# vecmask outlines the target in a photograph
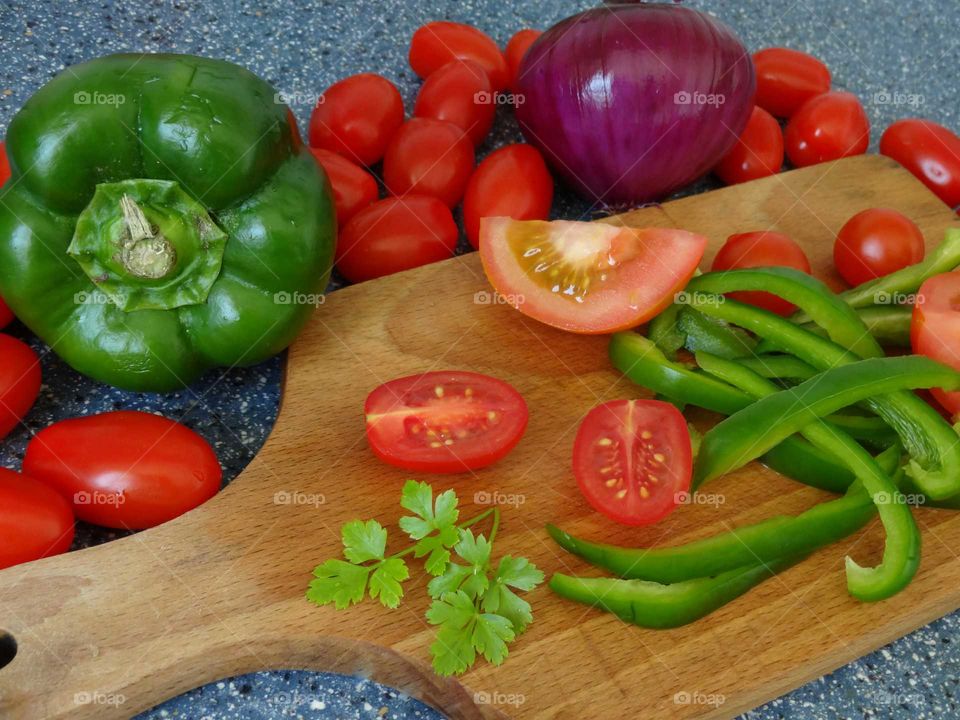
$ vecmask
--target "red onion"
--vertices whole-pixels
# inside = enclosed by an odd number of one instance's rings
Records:
[[[736,142],[752,111],[755,82],[752,61],[745,47],[728,27],[704,13],[676,4],[632,4],[598,7],[563,20],[542,35],[526,53],[519,70],[517,116],[526,138],[543,152],[557,173],[589,200],[612,204],[636,204],[660,199],[707,173]]]

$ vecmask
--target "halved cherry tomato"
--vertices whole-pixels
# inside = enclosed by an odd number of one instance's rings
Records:
[[[831,82],[831,75],[828,69],[820,60],[806,53],[786,48],[767,48],[752,54],[757,83],[755,99],[755,103],[777,117],[789,118],[807,101],[830,90]]]
[[[3,329],[13,321],[15,316],[3,299],[4,298],[0,297],[0,329]]]
[[[0,569],[66,552],[72,544],[75,532],[74,516],[69,503],[59,493],[34,478],[0,467]]]
[[[479,247],[480,221],[482,217],[507,217],[518,220],[547,220],[551,209],[554,189],[553,180],[541,154],[531,145],[519,143],[503,147],[491,153],[479,165],[469,180],[463,204],[464,224],[467,237],[474,249]]]
[[[344,79],[330,86],[322,95],[311,116],[309,137],[311,146],[333,151],[361,165],[372,165],[381,159],[391,138],[404,121],[404,110],[401,95],[393,83],[378,75],[370,73],[361,73]]]
[[[783,165],[784,155],[783,133],[777,120],[761,107],[755,106],[744,131],[736,143],[714,169],[714,173],[729,185],[769,176],[778,173]]]
[[[522,29],[517,32],[511,37],[506,46],[504,53],[510,72],[510,80],[508,86],[514,88],[516,85],[520,64],[527,51],[530,47],[542,33],[542,31],[533,29]]]
[[[11,172],[7,155],[5,149],[5,142],[0,142],[0,187],[11,177]]]
[[[802,167],[865,153],[869,144],[869,121],[859,99],[850,92],[829,92],[810,99],[792,116],[785,130],[785,146],[787,156],[796,167]]]
[[[880,141],[880,152],[901,164],[917,177],[945,203],[952,208],[960,207],[960,138],[950,130],[929,120],[917,119],[905,119],[896,122],[887,128]]]
[[[597,406],[588,413],[580,425],[574,442],[573,471],[582,494],[593,508],[614,521],[629,525],[644,525],[657,522],[675,509],[689,490],[692,476],[692,448],[686,421],[678,409],[670,403],[654,400],[615,400]]]
[[[449,122],[464,131],[475,145],[479,145],[487,136],[493,124],[496,108],[492,94],[492,87],[485,71],[475,61],[455,61],[448,63],[431,74],[424,82],[418,94],[414,110],[414,116]]]
[[[449,208],[437,198],[421,195],[407,195],[401,198],[385,198],[358,212],[341,231],[336,250],[337,269],[351,282],[360,282],[452,257],[457,244],[458,229]]]
[[[911,343],[913,351],[945,364],[960,371],[960,270],[929,277],[919,288],[914,306],[911,327]],[[960,392],[932,389],[933,396],[952,415],[960,414]]]
[[[102,526],[126,529],[149,528],[172,519],[202,504],[217,493],[221,486],[222,471],[214,451],[200,435],[176,422],[150,413],[131,411],[117,411],[57,422],[41,431],[28,444],[23,463],[24,472],[53,488],[70,501],[78,518]]]
[[[425,79],[442,66],[453,60],[471,60],[483,67],[495,91],[503,90],[507,85],[510,75],[506,60],[496,43],[486,34],[474,27],[460,23],[445,21],[430,22],[419,28],[412,37],[409,55],[410,65],[418,76]]]
[[[534,319],[568,331],[589,334],[607,333],[634,327],[650,319],[674,301],[675,294],[684,287],[694,273],[706,247],[707,238],[683,230],[656,228],[628,228],[600,222],[544,221],[517,221],[499,216],[481,219],[480,234],[481,259],[488,279],[509,304]]]
[[[386,463],[409,470],[440,473],[454,473],[483,468],[502,458],[513,449],[523,435],[528,419],[527,405],[519,393],[510,385],[493,377],[467,371],[439,371],[395,379],[380,386],[371,392],[365,403],[367,437],[375,454]]]
[[[790,267],[809,274],[811,270],[809,260],[801,247],[794,241],[784,234],[772,231],[755,231],[730,236],[714,258],[711,269],[717,271],[758,267]],[[729,294],[731,298],[765,309],[783,316],[788,316],[797,309],[794,305],[771,293],[755,291],[743,291]]]
[[[377,200],[379,189],[375,178],[367,170],[336,153],[318,148],[309,148],[312,153],[323,169],[330,182],[334,197],[338,226],[342,227],[350,218],[363,208],[368,206]]]
[[[9,434],[20,422],[36,401],[41,385],[41,369],[38,357],[28,345],[8,335],[0,334],[0,439]]]
[[[404,124],[395,134],[388,147],[383,166],[384,183],[392,194],[400,196],[409,193],[430,195],[438,198],[450,207],[455,206],[461,199],[475,163],[474,149],[468,137],[457,127],[447,122],[426,118],[413,118]]]
[[[875,208],[863,211],[855,215],[846,222],[838,234],[834,247],[834,260],[836,268],[846,282],[854,286],[891,273],[904,267],[920,262],[925,255],[925,245],[922,233],[913,221],[893,209]]]

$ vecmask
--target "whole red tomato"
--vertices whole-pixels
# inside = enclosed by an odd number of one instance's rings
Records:
[[[769,113],[759,106],[755,106],[744,131],[736,143],[714,169],[715,174],[728,184],[734,184],[769,176],[778,173],[783,165],[784,155],[783,135],[778,121]]]
[[[15,316],[3,299],[4,298],[0,297],[0,329],[3,329],[13,321]]]
[[[542,31],[533,29],[522,29],[515,33],[508,42],[504,52],[510,73],[509,87],[515,88],[520,65],[524,55],[530,47],[542,33]]]
[[[434,72],[425,80],[418,94],[414,110],[415,117],[429,118],[449,122],[464,131],[475,145],[479,145],[486,137],[492,126],[496,109],[490,82],[483,68],[473,61],[451,61]]]
[[[905,119],[893,123],[884,133],[880,142],[880,152],[901,164],[917,177],[945,203],[952,208],[960,207],[960,137],[948,129],[929,120],[917,119]]]
[[[445,21],[430,22],[419,28],[412,37],[409,55],[410,65],[419,77],[427,78],[442,66],[453,60],[471,60],[483,67],[495,91],[503,90],[507,86],[510,75],[507,62],[496,43],[486,34],[474,27],[460,23]]]
[[[175,518],[207,501],[220,490],[222,471],[214,451],[202,437],[185,426],[157,415],[134,411],[117,411],[57,422],[41,431],[29,442],[23,462],[24,472],[49,485],[70,501],[78,518],[102,526],[126,529],[149,528]]]
[[[322,94],[311,116],[309,137],[311,146],[336,152],[361,165],[372,165],[381,159],[392,136],[404,121],[404,111],[402,99],[398,90],[391,82],[376,74],[364,73],[346,78],[332,85]]]
[[[484,217],[508,217],[518,220],[546,220],[549,216],[553,197],[554,183],[541,154],[532,146],[523,143],[505,146],[488,155],[479,165],[469,180],[463,205],[465,231],[472,246],[478,249],[480,220]]]
[[[41,384],[41,371],[39,359],[32,349],[24,343],[8,335],[0,334],[0,439],[6,436],[17,426],[33,405],[38,395]]]
[[[0,467],[0,569],[66,552],[72,544],[75,532],[74,516],[69,503],[56,491],[34,478]]]
[[[836,268],[845,281],[854,286],[885,275],[921,261],[925,253],[924,237],[915,223],[904,215],[892,209],[875,208],[860,212],[848,220],[838,234],[834,247],[834,260]]]
[[[777,117],[790,118],[805,102],[818,95],[828,92],[831,85],[831,75],[827,67],[820,60],[806,53],[786,48],[767,48],[752,54],[757,83],[755,100],[756,104]]]
[[[404,124],[395,134],[387,150],[383,166],[383,177],[386,187],[393,195],[420,194],[436,197],[452,208],[460,201],[474,166],[474,149],[467,136],[457,127],[447,122],[425,118],[413,118]]]
[[[758,267],[790,267],[809,274],[811,270],[810,263],[803,249],[789,237],[781,233],[772,231],[756,231],[731,235],[714,258],[711,269],[717,271]],[[795,306],[782,298],[767,292],[755,291],[744,291],[729,294],[733,299],[760,307],[783,316],[788,316],[796,310]]]
[[[342,227],[356,212],[376,201],[379,192],[376,180],[368,171],[342,156],[330,151],[317,148],[309,148],[312,153],[323,169],[329,180],[333,191],[338,227]]]
[[[796,167],[803,167],[850,156],[862,154],[867,150],[869,143],[869,121],[859,99],[850,92],[829,92],[815,97],[808,101],[791,117],[785,132],[785,145],[787,156]]]
[[[9,179],[11,172],[8,158],[5,149],[5,143],[0,141],[0,187]]]
[[[361,282],[451,257],[456,247],[458,230],[450,209],[442,202],[434,197],[410,194],[400,198],[392,197],[381,200],[358,212],[341,231],[336,250],[336,264],[342,275],[352,282]]]

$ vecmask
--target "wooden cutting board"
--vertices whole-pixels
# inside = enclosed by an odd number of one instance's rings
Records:
[[[546,571],[595,572],[551,543],[542,527],[550,520],[582,536],[624,544],[673,544],[778,513],[796,513],[825,497],[753,464],[706,487],[719,504],[684,507],[648,530],[617,527],[589,510],[577,491],[569,466],[574,432],[582,415],[600,401],[644,394],[613,371],[606,357],[606,338],[573,336],[536,323],[504,305],[478,303],[489,288],[475,253],[331,294],[290,353],[280,416],[267,443],[249,467],[217,498],[174,522],[119,541],[0,572],[0,626],[16,638],[20,652],[0,673],[0,717],[124,718],[207,681],[267,668],[304,668],[361,674],[418,696],[453,718],[620,718],[729,717],[773,698],[960,607],[960,514],[930,509],[917,512],[925,543],[922,567],[912,586],[891,600],[868,606],[846,594],[842,559],[848,552],[867,565],[877,559],[883,539],[876,523],[854,538],[831,546],[691,627],[653,632],[625,625],[614,616],[557,598],[544,585],[530,595],[536,620],[499,669],[482,662],[458,681],[438,678],[430,671],[424,576],[415,574],[401,608],[391,612],[370,601],[346,611],[313,607],[302,597],[314,565],[339,553],[339,526],[352,518],[379,518],[397,538],[398,498],[406,473],[376,461],[364,440],[363,400],[371,389],[391,378],[440,368],[466,369],[494,375],[514,384],[530,404],[530,427],[516,450],[498,465],[473,474],[423,479],[455,489],[467,505],[496,493],[516,496],[517,507],[505,507],[495,552],[525,555]],[[675,226],[705,234],[712,241],[702,267],[732,232],[775,228],[803,244],[819,277],[838,282],[830,263],[834,233],[856,211],[875,206],[891,206],[914,218],[932,246],[955,219],[953,213],[908,173],[883,157],[866,156],[797,171],[630,213],[616,220],[633,225]]]

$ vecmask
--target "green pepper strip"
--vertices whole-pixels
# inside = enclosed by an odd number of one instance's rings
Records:
[[[757,343],[750,335],[738,328],[734,328],[722,321],[709,317],[685,306],[679,314],[678,327],[685,337],[684,347],[691,352],[706,351],[729,359],[752,356]]]
[[[742,358],[737,361],[763,377],[777,379],[794,379],[805,380],[817,374],[816,368],[791,355],[760,355],[753,358]]]
[[[674,628],[696,621],[738,597],[772,575],[796,563],[803,558],[780,559],[768,565],[754,565],[729,571],[712,578],[699,578],[669,585],[649,581],[612,578],[580,578],[557,573],[550,580],[549,587],[561,597],[601,608],[618,616],[625,621],[645,628],[658,629]]]
[[[858,309],[857,314],[875,340],[883,346],[910,348],[910,331],[913,308],[908,305],[873,305]],[[757,354],[776,351],[774,344],[768,341],[763,341],[754,348]],[[827,332],[812,322],[800,324],[803,328],[825,337]]]
[[[927,496],[935,499],[943,499],[960,493],[960,445],[956,432],[933,408],[913,393],[900,390],[887,395],[865,398],[866,405],[889,424],[897,433],[911,456],[907,471]],[[701,311],[745,328],[764,338],[769,339],[818,369],[823,370],[855,362],[857,358],[835,343],[804,330],[791,322],[766,311],[716,296],[706,296],[702,293],[687,293],[685,297]],[[824,300],[832,305],[836,296],[829,294]]]

